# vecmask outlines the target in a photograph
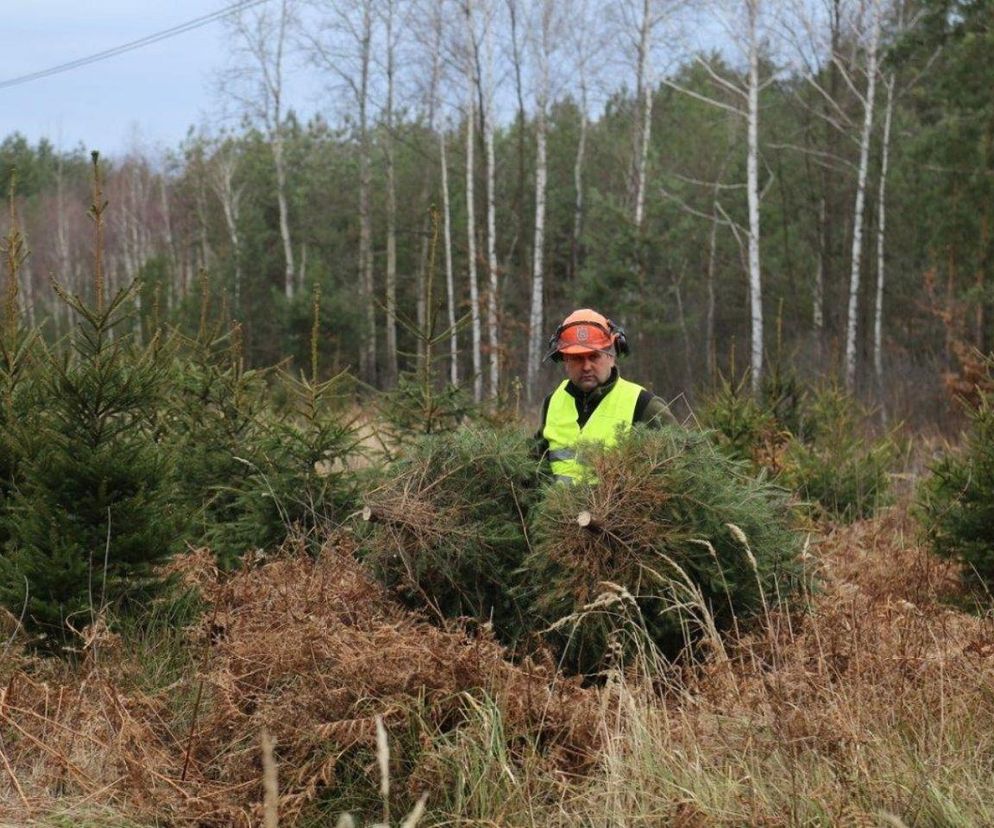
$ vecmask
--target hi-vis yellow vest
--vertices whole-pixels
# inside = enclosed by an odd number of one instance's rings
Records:
[[[636,406],[642,387],[619,377],[614,386],[603,398],[582,428],[578,424],[575,398],[567,392],[568,380],[563,381],[550,398],[543,435],[549,444],[548,456],[555,478],[563,482],[573,483],[590,478],[589,468],[577,457],[582,446],[592,443],[608,446],[614,445],[617,441],[619,430],[626,431],[631,428]]]

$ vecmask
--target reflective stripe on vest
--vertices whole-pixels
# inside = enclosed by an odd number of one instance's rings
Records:
[[[582,444],[595,444],[610,446],[617,442],[619,429],[625,431],[630,429],[633,421],[635,409],[642,387],[619,377],[614,386],[601,400],[581,430],[577,422],[576,400],[567,390],[568,380],[563,381],[550,398],[543,435],[549,444],[548,458],[551,462],[552,472],[556,479],[563,482],[576,482],[590,477],[589,469],[577,456]]]

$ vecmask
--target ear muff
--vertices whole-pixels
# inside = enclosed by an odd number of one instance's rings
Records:
[[[630,348],[624,328],[617,325],[609,319],[609,324],[611,332],[614,338],[616,354],[620,357],[627,357],[630,353]]]
[[[561,353],[558,350],[558,341],[563,329],[563,325],[560,325],[548,341],[547,352],[545,359],[555,362],[562,362],[563,358]]]

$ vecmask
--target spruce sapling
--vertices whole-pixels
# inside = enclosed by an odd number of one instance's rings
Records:
[[[52,354],[39,368],[37,407],[31,421],[30,455],[23,461],[23,479],[4,521],[10,536],[7,553],[0,561],[0,598],[6,606],[20,607],[28,584],[25,626],[39,648],[54,652],[74,643],[76,634],[97,618],[107,605],[150,594],[163,583],[155,568],[177,548],[176,519],[171,502],[169,449],[155,438],[152,420],[160,401],[168,357],[158,337],[143,348],[133,340],[131,321],[135,283],[106,299],[102,255],[104,210],[98,154],[93,154],[94,196],[90,214],[95,226],[94,295],[91,302],[55,287],[79,319],[63,354]]]

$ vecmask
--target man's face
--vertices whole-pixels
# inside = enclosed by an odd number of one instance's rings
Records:
[[[585,393],[588,393],[609,379],[616,360],[615,355],[597,351],[592,351],[584,354],[563,354],[563,362],[566,373],[571,382]]]

